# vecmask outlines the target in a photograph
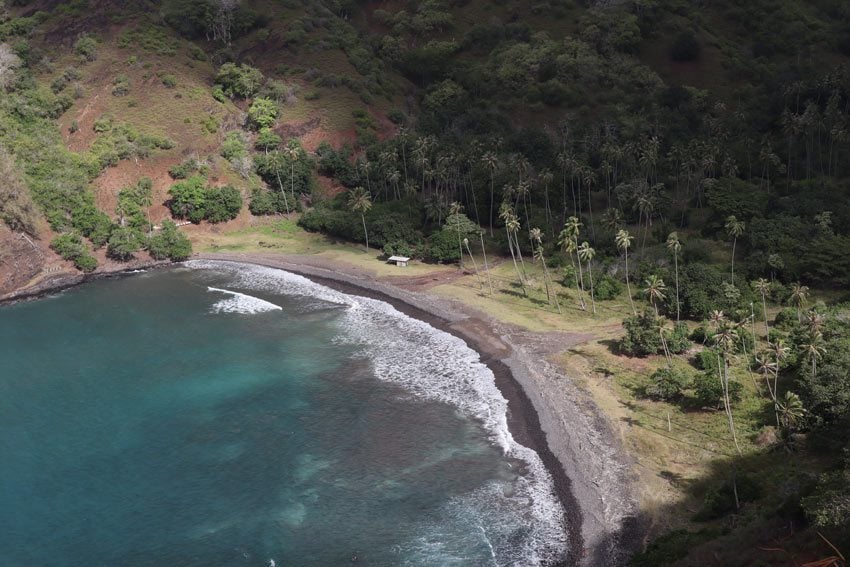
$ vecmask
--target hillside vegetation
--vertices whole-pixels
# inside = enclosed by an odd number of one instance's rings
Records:
[[[112,1],[0,0],[0,244],[20,250],[23,238],[41,258],[89,273],[136,259],[183,259],[212,235],[276,232],[262,217],[287,216],[285,234],[301,229],[434,263],[457,263],[474,273],[476,290],[466,300],[498,310],[510,305],[506,318],[549,328],[576,321],[596,331],[616,326],[619,331],[583,354],[615,379],[615,392],[632,408],[667,418],[653,433],[676,438],[684,464],[655,462],[648,466],[683,499],[654,513],[656,538],[634,564],[786,564],[840,556],[850,550],[850,303],[850,50],[850,5],[840,0],[677,1],[453,0],[362,2],[334,0],[156,0]]]

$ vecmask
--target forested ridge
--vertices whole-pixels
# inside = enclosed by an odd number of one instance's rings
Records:
[[[699,502],[686,528],[663,534],[635,559],[635,565],[786,562],[828,557],[843,566],[850,536],[850,204],[850,5],[839,0],[712,2],[633,0],[620,2],[447,0],[366,2],[328,0],[139,0],[129,3],[40,0],[0,0],[0,215],[10,232],[43,241],[82,272],[140,257],[181,260],[192,254],[189,238],[173,220],[191,222],[190,231],[286,214],[308,231],[429,262],[457,264],[475,274],[482,295],[509,295],[564,317],[619,314],[623,336],[610,347],[612,356],[652,359],[654,368],[628,385],[630,395],[669,417],[722,424],[710,432],[725,443],[705,479],[669,482]],[[511,264],[512,276],[493,284],[487,259]],[[131,163],[138,167],[117,186],[108,176]]]

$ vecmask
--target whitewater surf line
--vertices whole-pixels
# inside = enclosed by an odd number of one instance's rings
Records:
[[[216,292],[231,295],[232,297],[220,301],[213,305],[211,309],[212,313],[228,313],[253,314],[277,310],[283,310],[280,306],[256,297],[242,293],[214,287],[208,287],[208,292]]]

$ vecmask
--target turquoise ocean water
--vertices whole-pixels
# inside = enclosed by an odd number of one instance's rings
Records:
[[[493,385],[493,375],[462,341],[402,314],[383,302],[345,295],[282,271],[227,263],[191,262],[185,267],[96,282],[41,300],[0,308],[0,566],[270,565],[477,565],[533,565],[564,553],[566,536],[549,477],[535,453],[515,443],[505,427],[505,401]]]

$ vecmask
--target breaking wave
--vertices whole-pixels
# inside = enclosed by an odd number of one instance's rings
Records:
[[[281,307],[272,303],[253,296],[238,292],[212,287],[208,287],[208,291],[226,294],[230,295],[231,297],[219,301],[212,306],[211,311],[214,313],[228,313],[253,314],[277,310],[281,310]]]

